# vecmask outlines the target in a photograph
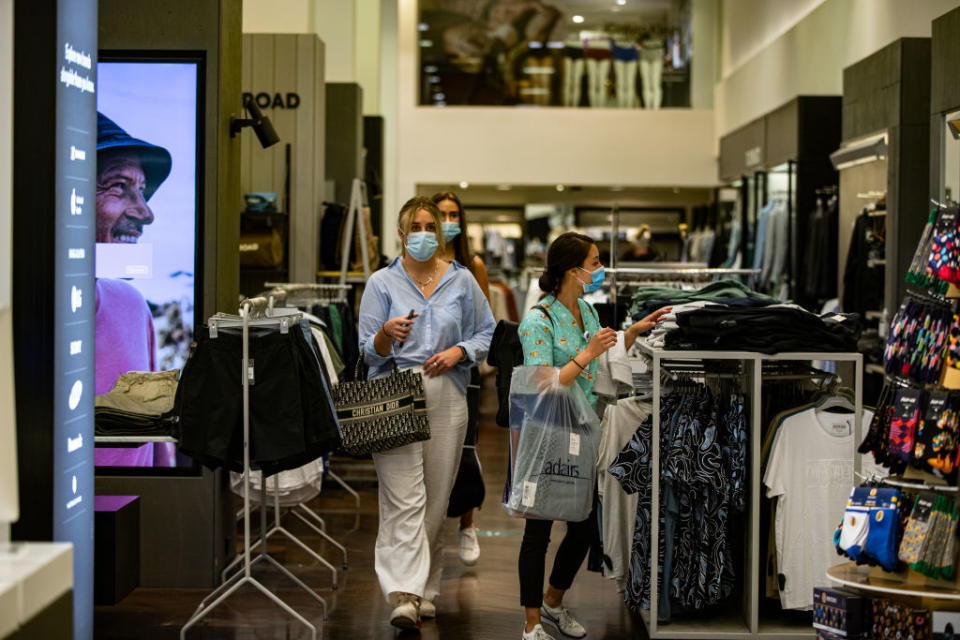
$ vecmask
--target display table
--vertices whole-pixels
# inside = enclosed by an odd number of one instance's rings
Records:
[[[0,637],[21,637],[72,638],[73,549],[70,543],[12,543],[0,545]]]
[[[826,576],[832,581],[843,586],[878,595],[887,595],[907,597],[927,598],[960,602],[960,593],[957,589],[944,581],[935,581],[941,584],[934,584],[932,580],[922,584],[906,582],[900,574],[889,574],[889,579],[879,575],[868,566],[859,566],[852,562],[848,562],[829,568]]]

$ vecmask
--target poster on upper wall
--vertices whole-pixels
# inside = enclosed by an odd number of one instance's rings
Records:
[[[690,106],[690,70],[692,45],[690,0],[629,1],[625,0],[420,0],[417,39],[420,56],[419,104],[438,106],[470,105],[541,106],[647,109]]]
[[[115,58],[102,53],[98,66],[96,224],[96,395],[109,393],[120,375],[132,371],[163,371],[183,368],[193,338],[196,284],[198,207],[198,62]],[[133,449],[97,448],[97,466],[170,467],[178,465],[174,445],[158,444]]]

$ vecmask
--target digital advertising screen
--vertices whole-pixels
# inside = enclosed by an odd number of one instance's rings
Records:
[[[183,368],[193,338],[197,288],[199,196],[199,136],[200,60],[158,59],[101,52],[97,68],[97,151],[95,268],[96,286],[96,395],[109,393],[120,375],[135,371],[165,371]],[[96,448],[97,467],[142,467],[169,468],[178,466],[175,445],[157,442],[136,448]]]

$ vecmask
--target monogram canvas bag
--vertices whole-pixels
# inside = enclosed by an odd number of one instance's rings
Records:
[[[391,375],[382,378],[367,380],[360,376],[361,358],[356,367],[356,382],[342,382],[333,389],[334,400],[342,433],[341,452],[353,456],[364,456],[372,453],[381,452],[430,438],[423,383],[421,374],[410,370],[400,372],[393,360]]]

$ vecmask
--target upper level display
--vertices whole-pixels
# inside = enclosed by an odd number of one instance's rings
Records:
[[[538,106],[660,109],[690,106],[690,74],[692,50],[691,1],[681,0],[420,0],[418,27],[420,58],[420,105],[447,106]]]

